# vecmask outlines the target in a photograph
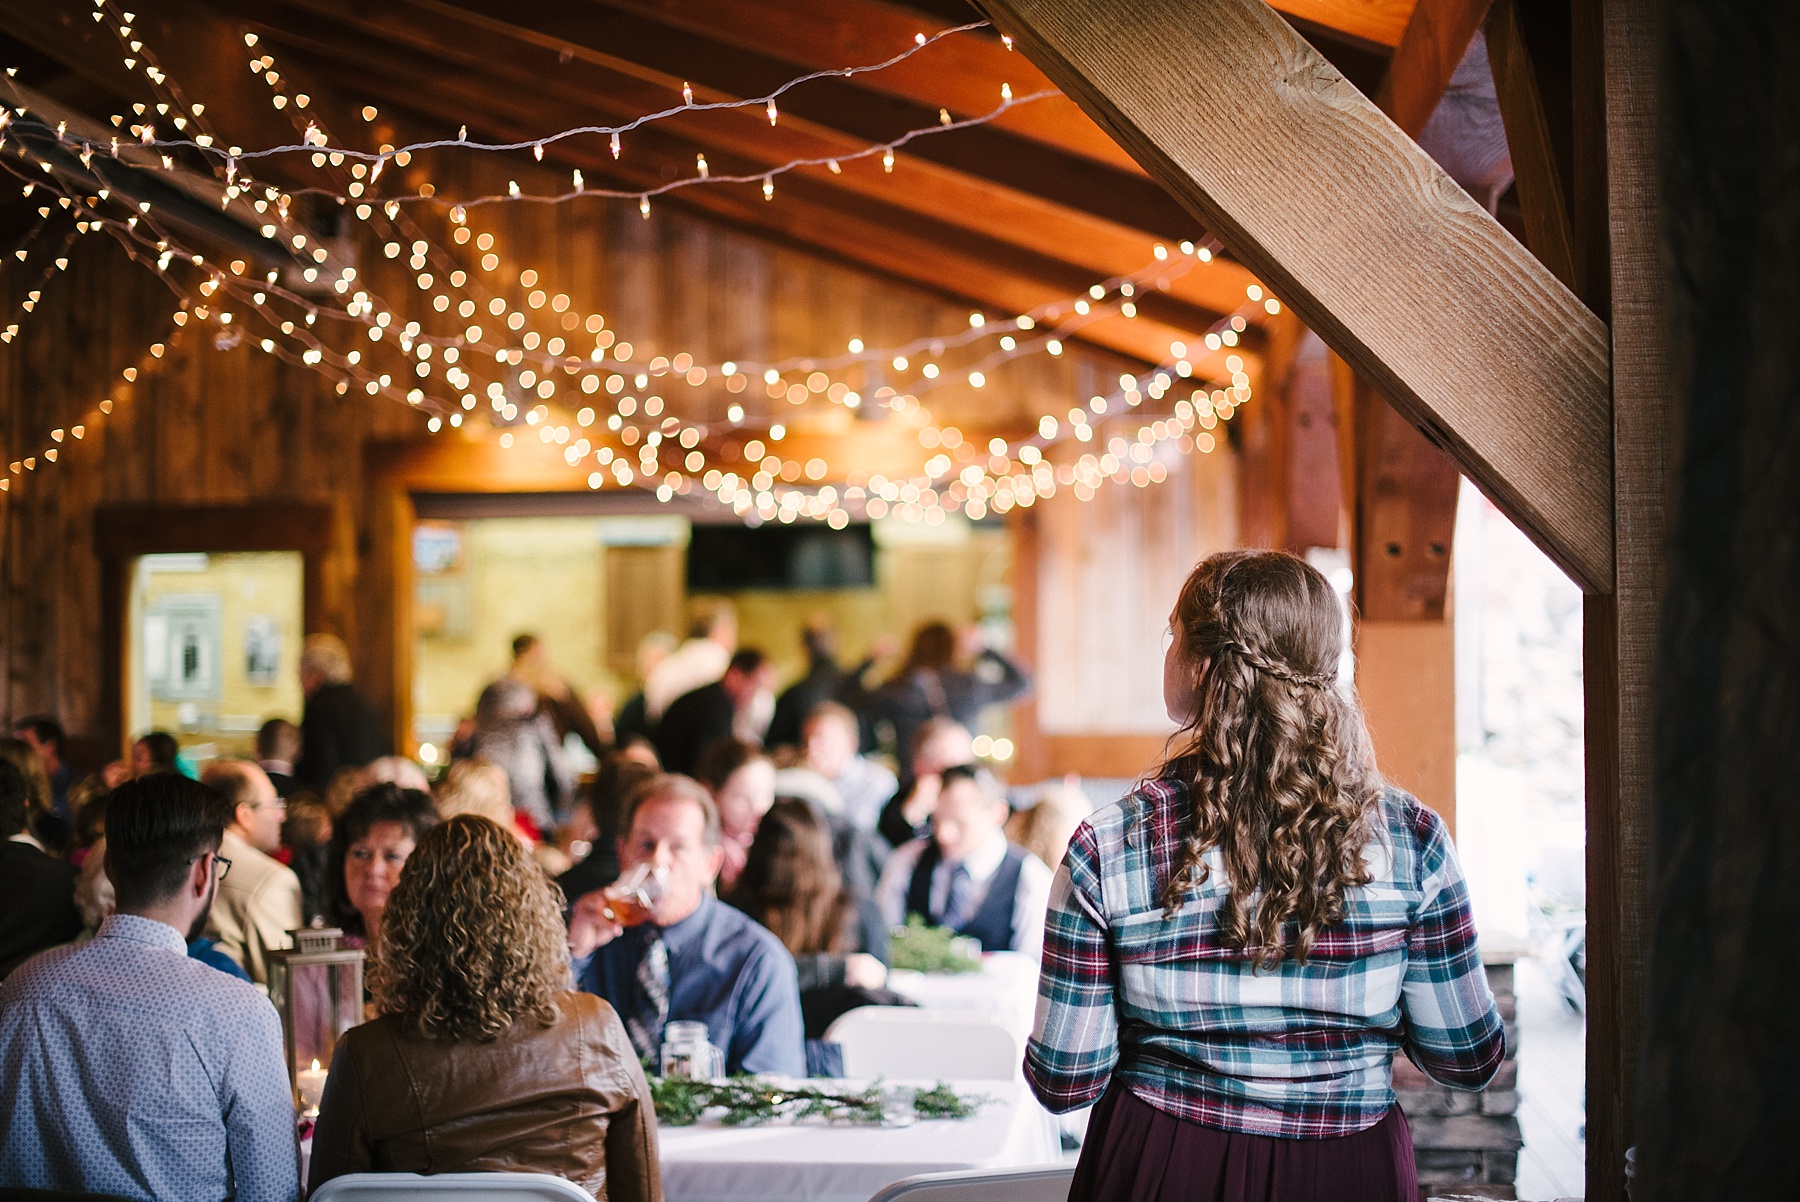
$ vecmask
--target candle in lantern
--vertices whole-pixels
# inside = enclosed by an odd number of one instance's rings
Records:
[[[328,1071],[321,1068],[319,1060],[315,1058],[311,1062],[311,1069],[301,1069],[296,1075],[301,1110],[306,1116],[314,1117],[318,1115]]]

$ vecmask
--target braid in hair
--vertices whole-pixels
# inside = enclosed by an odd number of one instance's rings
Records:
[[[1303,962],[1323,929],[1343,919],[1346,891],[1369,881],[1361,860],[1381,787],[1368,755],[1361,715],[1353,696],[1338,687],[1334,669],[1342,648],[1342,619],[1336,596],[1318,572],[1287,553],[1234,552],[1213,556],[1197,567],[1184,586],[1173,619],[1180,655],[1195,673],[1193,709],[1160,773],[1189,783],[1193,808],[1161,899],[1170,916],[1209,875],[1205,856],[1218,848],[1230,881],[1219,919],[1222,940],[1266,969],[1288,955]]]

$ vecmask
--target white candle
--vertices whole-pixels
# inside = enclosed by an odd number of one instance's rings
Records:
[[[306,1116],[314,1117],[318,1115],[328,1071],[321,1068],[319,1060],[313,1058],[310,1069],[302,1069],[297,1074],[297,1083],[301,1110]]]

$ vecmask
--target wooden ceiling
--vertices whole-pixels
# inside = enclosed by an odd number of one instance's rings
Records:
[[[964,0],[291,0],[138,0],[138,25],[172,79],[207,108],[226,137],[247,147],[293,141],[293,130],[245,66],[244,33],[264,39],[293,86],[341,138],[360,133],[395,145],[467,129],[471,138],[524,141],[576,125],[619,122],[680,103],[684,84],[699,102],[760,97],[800,74],[887,60],[925,35],[982,19]],[[1084,292],[1091,283],[1145,269],[1155,245],[1205,239],[1201,226],[1068,99],[1059,93],[1012,108],[990,124],[914,140],[886,172],[875,158],[781,175],[773,203],[752,184],[684,188],[658,200],[971,305],[1013,313]],[[775,126],[757,109],[682,114],[629,135],[616,162],[598,137],[546,146],[545,160],[581,170],[593,185],[645,190],[694,174],[702,152],[714,174],[756,174],[796,158],[844,155],[941,121],[981,116],[999,106],[1004,84],[1018,97],[1055,88],[989,27],[950,35],[884,72],[810,82],[783,96]],[[139,95],[86,0],[0,0],[0,52],[28,84],[102,120]],[[1222,256],[1137,299],[1137,317],[1109,316],[1084,328],[1082,339],[1149,363],[1165,360],[1171,341],[1189,341],[1244,304],[1252,275]],[[1372,92],[1411,12],[1412,0],[1276,0],[1275,4],[1357,84]],[[373,128],[354,116],[367,103],[381,110]]]

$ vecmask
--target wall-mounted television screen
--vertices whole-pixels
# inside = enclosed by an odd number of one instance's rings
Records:
[[[686,579],[689,592],[723,592],[754,589],[783,590],[866,588],[874,586],[874,547],[870,525],[856,524],[837,531],[823,525],[783,525],[770,523],[758,527],[694,524],[687,550]]]

